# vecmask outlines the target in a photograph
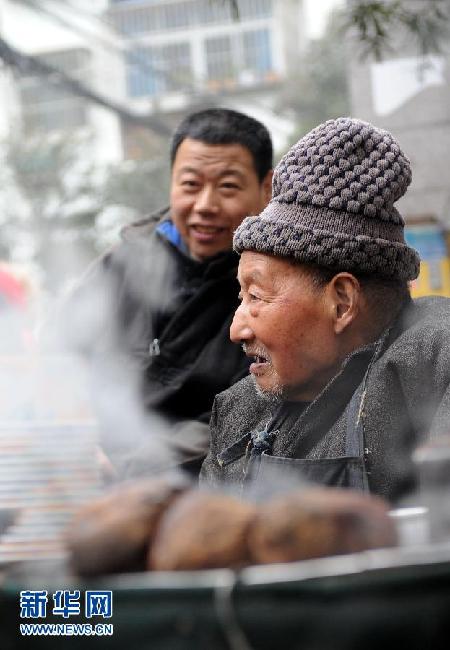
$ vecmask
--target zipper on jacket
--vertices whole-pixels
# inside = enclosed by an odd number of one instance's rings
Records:
[[[160,348],[159,339],[156,338],[150,343],[149,348],[149,355],[152,357],[161,355],[160,354]]]

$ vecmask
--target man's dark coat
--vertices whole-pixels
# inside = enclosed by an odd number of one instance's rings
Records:
[[[450,300],[438,297],[421,299],[410,303],[390,330],[386,332],[379,345],[373,345],[355,352],[346,359],[340,372],[301,414],[296,414],[294,404],[282,423],[270,452],[263,455],[264,468],[281,466],[283,472],[291,471],[299,473],[311,462],[345,457],[345,438],[349,420],[357,415],[351,414],[350,404],[355,391],[364,382],[364,395],[359,403],[365,451],[364,456],[370,490],[391,500],[397,499],[412,489],[415,479],[412,458],[413,449],[430,436],[450,432]],[[201,470],[201,482],[211,484],[231,483],[251,486],[252,478],[245,471],[250,457],[238,440],[245,442],[245,434],[262,430],[270,420],[275,405],[257,393],[252,378],[248,377],[217,397],[212,413],[210,450]],[[315,476],[318,481],[330,484],[325,472],[323,477]]]
[[[238,256],[230,250],[204,262],[192,260],[157,231],[158,224],[167,217],[165,211],[127,227],[122,234],[123,241],[94,265],[71,299],[72,313],[84,300],[86,289],[92,289],[96,309],[101,309],[107,317],[100,318],[94,330],[75,335],[75,346],[93,359],[116,354],[130,360],[139,374],[141,399],[146,408],[164,416],[173,426],[174,443],[187,461],[204,457],[207,450],[209,419],[214,396],[247,374],[248,363],[241,349],[229,341],[229,329],[238,301],[238,284],[236,279]]]

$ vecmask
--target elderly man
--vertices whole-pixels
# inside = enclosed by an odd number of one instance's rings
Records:
[[[281,161],[274,172],[272,201],[260,215],[247,218],[235,232],[234,247],[241,255],[238,276],[241,287],[240,302],[231,327],[231,337],[251,359],[250,376],[217,397],[212,417],[210,451],[200,473],[203,483],[233,483],[254,488],[273,478],[274,470],[299,475],[322,484],[368,490],[394,500],[412,488],[414,477],[410,452],[427,435],[450,431],[450,300],[439,298],[411,301],[407,284],[419,274],[419,255],[404,243],[404,221],[393,204],[403,195],[411,179],[410,163],[390,133],[355,119],[341,118],[323,123],[299,141]]]
[[[247,215],[262,211],[270,199],[272,174],[272,143],[268,131],[261,123],[246,115],[228,109],[209,109],[187,116],[174,132],[171,148],[172,175],[169,208],[124,229],[121,243],[96,263],[70,301],[66,326],[77,349],[82,350],[96,363],[97,386],[109,385],[102,391],[100,413],[104,431],[103,446],[115,456],[123,451],[123,433],[118,450],[114,450],[117,405],[121,399],[121,389],[131,380],[125,371],[130,367],[137,371],[141,403],[148,409],[164,416],[171,424],[170,441],[184,462],[201,463],[206,453],[208,441],[208,422],[214,396],[248,373],[247,357],[229,341],[229,327],[238,302],[237,266],[239,257],[232,250],[233,233]],[[146,452],[139,446],[127,471],[141,474],[151,467],[151,449]],[[124,446],[134,448],[130,414],[123,427],[129,439]],[[111,363],[111,355],[124,360],[122,365]]]

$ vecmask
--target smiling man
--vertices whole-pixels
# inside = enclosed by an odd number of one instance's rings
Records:
[[[241,256],[239,267],[240,301],[230,331],[233,342],[240,344],[251,361],[250,376],[217,397],[212,415],[210,452],[202,467],[201,480],[209,484],[235,483],[240,489],[273,490],[274,472],[299,476],[321,484],[369,490],[394,501],[413,488],[415,478],[411,457],[412,449],[430,435],[448,432],[450,419],[450,301],[439,297],[411,301],[408,283],[419,275],[419,255],[405,244],[404,223],[394,203],[403,195],[411,180],[410,163],[391,134],[364,122],[346,117],[317,126],[289,151],[274,171],[272,201],[260,215],[246,218],[235,233],[234,248]]]
[[[195,260],[204,261],[217,255],[231,250],[234,232],[245,216],[251,215],[257,205],[266,205],[271,195],[271,173],[269,158],[262,164],[245,144],[235,143],[219,144],[210,144],[187,136],[181,143],[174,154],[173,162],[171,192],[171,218],[190,256]],[[246,137],[250,136],[251,132],[247,132]],[[232,136],[238,137],[235,131]]]
[[[92,292],[94,309],[98,310],[107,297],[107,318],[97,319],[93,327],[86,328],[86,310],[82,325],[72,337],[77,348],[81,348],[100,364],[113,352],[131,361],[139,374],[140,394],[145,408],[163,415],[172,425],[171,442],[183,461],[195,467],[205,455],[208,441],[208,421],[214,396],[247,373],[248,363],[244,354],[229,341],[229,327],[238,302],[239,287],[236,278],[238,256],[232,250],[233,233],[247,215],[258,213],[268,204],[271,194],[273,144],[267,129],[259,122],[244,114],[225,109],[209,109],[189,115],[176,129],[171,143],[171,177],[170,208],[125,228],[122,234],[123,242],[97,263],[71,302],[70,320],[76,312],[83,314],[86,285],[102,290]],[[144,473],[153,465],[143,449],[134,452],[127,473]],[[102,445],[110,452],[114,422],[109,421]],[[117,383],[129,381],[125,375],[117,372]],[[78,296],[81,309],[73,308]],[[112,375],[107,365],[103,375]]]

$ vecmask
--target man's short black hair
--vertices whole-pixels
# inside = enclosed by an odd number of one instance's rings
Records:
[[[211,108],[194,113],[186,117],[178,126],[172,138],[170,152],[171,165],[173,166],[178,148],[185,138],[190,138],[211,145],[239,144],[248,149],[252,156],[256,173],[261,183],[273,165],[273,147],[270,135],[266,127],[255,119],[242,113],[228,109],[220,108]]]

